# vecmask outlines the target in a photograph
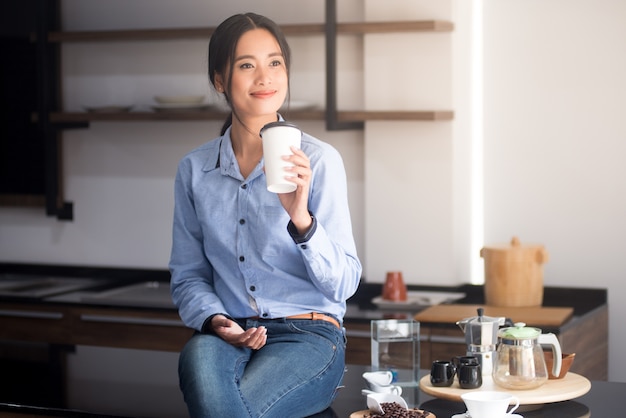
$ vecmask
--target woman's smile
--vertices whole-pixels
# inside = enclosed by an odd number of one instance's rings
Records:
[[[263,90],[259,91],[256,91],[251,93],[251,97],[252,96],[256,98],[265,99],[271,98],[278,92],[275,90]]]

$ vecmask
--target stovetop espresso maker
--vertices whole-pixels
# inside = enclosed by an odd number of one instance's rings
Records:
[[[508,322],[512,322],[504,317],[490,317],[484,316],[484,308],[477,308],[478,316],[463,319],[455,323],[462,329],[465,335],[465,340],[467,348],[466,355],[477,357],[481,366],[483,376],[487,375],[491,376],[494,365],[498,339],[498,333],[500,326],[504,326]]]

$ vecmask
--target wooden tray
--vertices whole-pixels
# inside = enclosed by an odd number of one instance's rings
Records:
[[[481,307],[484,308],[484,315],[492,317],[504,317],[511,318],[513,322],[523,322],[530,326],[560,326],[572,316],[573,312],[573,308],[569,307],[497,307],[481,305],[449,304],[443,304],[430,307],[416,314],[413,318],[417,321],[428,323],[455,323],[462,319],[477,316],[477,308]]]
[[[501,387],[495,384],[490,376],[483,376],[483,385],[473,391],[498,391],[510,393],[518,397],[521,405],[542,404],[570,400],[581,396],[587,393],[591,387],[591,382],[586,378],[573,372],[568,372],[563,379],[548,380],[546,383],[538,388],[530,390],[509,390]],[[419,385],[420,389],[427,394],[442,399],[462,402],[461,395],[471,390],[460,388],[456,380],[451,387],[434,387],[430,382],[430,376],[427,375],[420,379]]]
[[[361,411],[357,411],[350,414],[349,418],[364,418],[369,415],[374,413],[373,411],[369,410],[359,410]],[[426,417],[429,418],[436,418],[435,414],[431,412],[428,413],[430,414]],[[422,410],[418,410],[416,411],[425,412]]]

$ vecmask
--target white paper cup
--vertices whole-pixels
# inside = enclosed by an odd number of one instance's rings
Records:
[[[268,123],[261,129],[260,134],[263,146],[263,153],[267,186],[267,190],[274,193],[288,193],[296,190],[297,185],[286,178],[287,174],[284,168],[294,165],[282,159],[283,156],[292,155],[291,145],[300,149],[302,133],[298,127],[290,123],[282,121]]]
[[[471,417],[484,418],[505,418],[510,416],[519,406],[519,399],[515,396],[505,392],[487,391],[474,391],[460,395]],[[514,405],[511,409],[507,411],[510,404]]]

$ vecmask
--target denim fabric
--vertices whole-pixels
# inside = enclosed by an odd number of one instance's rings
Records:
[[[239,321],[243,328],[262,326],[267,327],[267,344],[258,351],[234,347],[213,334],[196,333],[186,345],[180,355],[179,364],[180,385],[191,418],[292,418],[305,417],[319,413],[329,407],[342,380],[345,369],[345,332],[325,321],[279,319],[275,320],[248,320]]]

